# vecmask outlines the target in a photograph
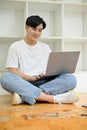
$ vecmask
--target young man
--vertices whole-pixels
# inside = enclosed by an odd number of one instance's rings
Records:
[[[45,80],[41,79],[45,75],[44,72],[46,71],[46,67],[49,55],[49,54],[51,51],[49,47],[44,43],[38,41],[38,40],[42,33],[42,30],[45,29],[46,25],[45,21],[40,17],[38,16],[31,16],[27,18],[25,27],[26,31],[26,35],[24,39],[20,41],[14,43],[10,46],[7,58],[6,67],[8,70],[8,72],[3,74],[1,78],[1,84],[4,89],[13,94],[12,104],[14,105],[26,102],[29,104],[35,104],[36,101],[45,101],[51,103],[73,103],[77,101],[78,101],[78,97],[75,92],[71,91],[72,90],[76,87],[76,79],[74,75],[66,73],[67,74],[61,74],[55,77],[48,79]]]

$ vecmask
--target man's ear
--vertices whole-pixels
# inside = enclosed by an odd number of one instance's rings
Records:
[[[25,25],[25,29],[29,28],[29,26],[27,25]]]

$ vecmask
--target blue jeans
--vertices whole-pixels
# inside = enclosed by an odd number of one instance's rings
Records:
[[[4,89],[13,94],[14,93],[16,93],[20,95],[27,103],[31,104],[35,104],[37,97],[39,96],[41,92],[44,92],[48,94],[54,95],[66,92],[75,88],[76,86],[76,79],[74,75],[72,74],[65,73],[58,76],[54,78],[53,79],[38,85],[38,86],[33,84],[30,82],[23,79],[14,73],[7,72],[5,73],[1,76],[1,85]]]

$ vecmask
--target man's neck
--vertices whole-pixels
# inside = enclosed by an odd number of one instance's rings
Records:
[[[26,37],[25,36],[24,40],[27,44],[32,46],[36,44],[38,42],[34,41],[33,41],[29,39]]]

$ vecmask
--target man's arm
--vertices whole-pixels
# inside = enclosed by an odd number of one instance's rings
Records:
[[[35,81],[43,77],[45,75],[41,74],[36,76],[32,76],[24,74],[17,69],[15,68],[7,68],[9,72],[15,73],[16,74],[25,80],[30,81]]]

